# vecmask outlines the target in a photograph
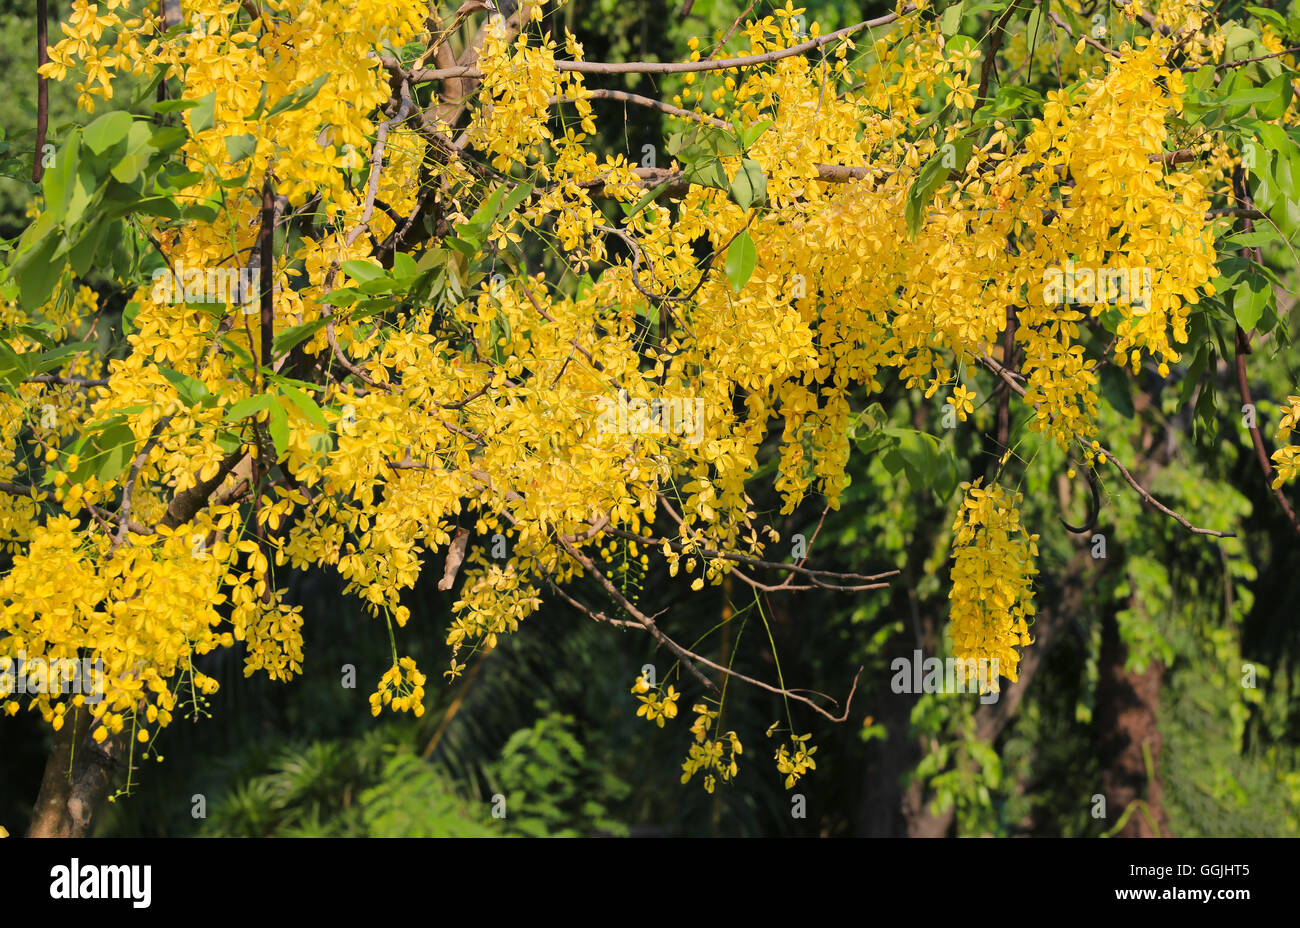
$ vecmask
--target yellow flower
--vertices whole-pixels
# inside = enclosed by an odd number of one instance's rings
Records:
[[[953,408],[958,418],[962,421],[966,421],[967,417],[974,409],[973,400],[976,395],[973,391],[969,391],[963,385],[958,385],[954,390],[953,396],[946,399],[945,403]]]

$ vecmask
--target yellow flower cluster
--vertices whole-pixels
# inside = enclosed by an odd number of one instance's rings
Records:
[[[670,684],[663,693],[650,692],[650,688],[643,675],[638,677],[631,691],[641,703],[637,711],[637,716],[656,723],[660,728],[664,727],[665,720],[675,718],[678,712],[677,701],[681,694]]]
[[[1295,479],[1300,470],[1300,446],[1289,443],[1292,433],[1300,423],[1300,396],[1292,395],[1287,397],[1287,405],[1277,430],[1276,439],[1279,449],[1271,455],[1277,471],[1272,485],[1273,489],[1278,489],[1285,483]]]
[[[525,582],[512,560],[504,566],[494,562],[486,566],[475,565],[467,570],[467,578],[460,597],[453,606],[456,616],[448,633],[447,643],[455,647],[481,640],[489,647],[495,647],[498,636],[517,630],[519,622],[537,609],[541,602],[537,588]]]
[[[234,643],[230,633],[216,630],[222,619],[216,608],[226,597],[218,592],[226,569],[214,556],[195,557],[189,538],[153,536],[110,556],[108,539],[88,540],[75,518],[57,514],[34,528],[28,551],[15,557],[11,570],[0,581],[0,653],[17,654],[55,666],[56,662],[80,662],[84,655],[102,662],[102,670],[84,677],[79,693],[67,688],[29,695],[29,704],[57,728],[70,705],[89,705],[99,740],[130,725],[169,724],[177,701],[168,681],[190,670],[192,657]],[[194,673],[193,685],[204,692],[215,692],[214,680]],[[19,703],[11,698],[3,706],[11,714],[18,711]],[[98,691],[87,691],[86,681]]]
[[[1003,487],[981,488],[979,482],[962,484],[964,496],[953,527],[950,628],[953,654],[964,670],[968,660],[995,662],[996,673],[980,674],[980,686],[997,691],[999,674],[1013,681],[1018,680],[1019,647],[1031,644],[1027,620],[1036,612],[1032,600],[1032,577],[1036,574],[1037,536],[1029,534],[1019,521],[1020,495],[1009,499]]]
[[[381,678],[377,689],[369,698],[372,716],[379,716],[386,705],[397,711],[411,711],[417,719],[426,712],[423,704],[425,675],[418,670],[415,660],[409,657],[402,657]]]
[[[492,154],[492,164],[498,171],[507,171],[516,163],[529,167],[539,166],[543,153],[542,144],[552,138],[548,124],[551,97],[560,91],[560,77],[555,65],[555,43],[549,42],[537,48],[530,47],[528,34],[520,34],[512,43],[502,18],[494,18],[488,25],[479,58],[479,67],[484,73],[476,121],[471,129],[471,140]],[[587,110],[586,120],[590,121],[590,105],[584,100]]]
[[[853,400],[880,392],[893,377],[934,397],[970,359],[995,351],[1013,306],[1035,427],[1063,441],[1093,428],[1096,380],[1080,329],[1104,308],[1047,304],[1042,274],[1069,261],[1150,270],[1151,300],[1120,303],[1115,360],[1171,364],[1186,336],[1188,310],[1213,274],[1212,239],[1204,223],[1210,169],[1152,163],[1180,106],[1181,76],[1162,65],[1170,39],[1124,46],[1116,59],[1086,50],[1097,70],[1079,89],[1053,92],[1028,134],[995,119],[987,138],[964,149],[978,51],[955,52],[929,17],[903,15],[889,34],[836,43],[822,56],[794,55],[737,73],[689,75],[677,104],[755,134],[745,151],[767,180],[764,208],[743,208],[722,189],[694,184],[672,204],[649,202],[613,232],[594,190],[629,204],[646,193],[627,158],[591,151],[597,121],[580,74],[558,68],[556,54],[583,57],[574,37],[487,24],[467,145],[533,193],[483,232],[486,261],[446,248],[396,256],[376,249],[422,201],[459,228],[488,195],[469,157],[437,157],[449,100],[433,103],[434,126],[391,125],[383,159],[373,157],[391,86],[380,56],[424,36],[428,4],[412,0],[266,0],[261,17],[228,0],[186,2],[191,28],[165,37],[154,9],[134,16],[120,0],[76,1],[45,74],[85,73],[77,88],[84,108],[112,95],[112,74],[166,68],[188,102],[211,100],[210,124],[189,108],[183,163],[199,178],[179,199],[224,204],[213,222],[142,223],[172,263],[191,268],[242,265],[257,239],[261,185],[268,169],[295,210],[319,195],[315,216],[299,215],[274,268],[276,336],[304,325],[300,370],[327,370],[306,404],[277,392],[257,416],[258,432],[279,431],[275,450],[228,413],[253,397],[262,321],[237,307],[160,304],[141,286],[124,355],[108,361],[106,389],[30,383],[0,397],[0,481],[37,487],[29,494],[0,493],[0,537],[14,563],[0,583],[0,647],[47,657],[99,654],[107,664],[108,695],[97,716],[112,729],[138,717],[165,725],[192,656],[243,642],[247,670],[285,680],[301,670],[303,618],[276,586],[275,569],[334,568],[370,614],[408,620],[401,598],[459,526],[473,526],[478,542],[508,553],[467,556],[447,640],[454,650],[493,646],[539,607],[542,583],[571,581],[584,570],[556,539],[594,554],[620,532],[648,530],[666,494],[680,505],[677,545],[659,548],[675,577],[680,560],[695,589],[723,579],[732,564],[708,550],[759,556],[778,536],[760,521],[750,494],[772,434],[780,434],[778,490],[786,513],[815,491],[836,507],[846,485]],[[972,489],[961,508],[954,551],[953,638],[958,654],[997,657],[1011,680],[1026,633],[1034,544],[1000,489]],[[149,531],[116,533],[125,478],[72,480],[68,443],[108,423],[126,426],[137,451],[160,429],[136,475],[131,520]],[[381,312],[354,313],[328,291],[364,283],[365,272],[422,260],[443,285],[434,306],[403,299]],[[67,335],[100,307],[84,287],[41,310],[0,302],[0,323],[50,321]],[[599,404],[674,399],[689,415],[668,428],[602,427]],[[570,263],[579,286],[563,292],[528,270],[476,284],[487,263],[504,274],[537,243]],[[176,497],[222,473],[233,435],[246,457],[222,480],[213,504],[172,530],[163,523]],[[756,55],[805,41],[789,4],[738,32]],[[740,741],[694,729],[690,773],[729,778]],[[908,194],[928,166],[959,152],[912,230]],[[379,705],[414,706],[415,670],[401,659],[380,684]],[[753,245],[754,269],[743,282],[728,279],[723,252],[744,233]],[[660,725],[676,714],[676,691],[642,696],[640,714]],[[188,405],[160,365],[198,382],[217,401]],[[814,768],[799,739],[776,755],[788,778]],[[845,184],[824,179],[818,165],[868,166],[868,175]],[[959,385],[947,403],[963,421],[973,412],[975,392]],[[254,492],[257,474],[282,473],[296,489]],[[340,357],[370,381],[364,390],[341,385]],[[954,104],[950,125],[927,120],[934,97]],[[89,351],[68,361],[67,371],[99,376]],[[253,136],[253,151],[235,160],[227,140]],[[1278,479],[1294,476],[1294,449],[1282,449]],[[25,442],[50,455],[48,466],[26,462]],[[274,104],[311,87],[316,94],[297,107]],[[63,700],[33,702],[54,723]],[[1167,7],[1191,13],[1205,0],[1179,0]],[[372,165],[380,169],[374,201],[366,204]],[[733,178],[743,161],[728,154],[721,166]],[[718,258],[705,268],[697,255],[702,242]],[[696,119],[678,119],[669,131],[694,131]],[[657,305],[647,292],[690,297]]]
[[[691,710],[698,715],[690,730],[696,741],[689,746],[687,759],[683,762],[681,784],[687,784],[699,771],[708,771],[701,782],[707,792],[713,793],[719,778],[723,783],[732,780],[738,773],[737,757],[744,751],[738,735],[733,731],[727,731],[720,740],[709,739],[708,729],[719,713],[702,704],[695,704]]]
[[[817,768],[812,756],[819,749],[808,745],[812,733],[797,735],[791,733],[791,745],[782,745],[775,754],[778,771],[786,776],[784,783],[786,789],[792,789],[799,778],[809,771]]]
[[[945,400],[945,404],[951,407],[959,420],[966,421],[968,416],[974,411],[973,401],[976,395],[974,391],[967,390],[964,386],[959,385],[954,388],[953,396]]]

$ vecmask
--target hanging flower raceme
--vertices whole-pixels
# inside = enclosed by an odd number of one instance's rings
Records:
[[[1271,457],[1278,471],[1272,485],[1272,489],[1278,489],[1285,483],[1295,479],[1300,470],[1300,447],[1290,441],[1293,432],[1300,423],[1300,396],[1288,396],[1286,406],[1276,434],[1276,440],[1280,447]]]
[[[997,690],[999,674],[1014,682],[1018,677],[1019,647],[1031,644],[1027,619],[1035,613],[1031,590],[1038,536],[1029,534],[1019,521],[1020,494],[1009,499],[1002,486],[981,488],[979,482],[961,484],[965,493],[954,527],[950,633],[958,669],[968,670],[967,660],[987,661],[979,675],[980,690]]]

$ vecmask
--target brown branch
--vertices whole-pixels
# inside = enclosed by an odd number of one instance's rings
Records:
[[[798,692],[769,684],[712,661],[676,643],[659,629],[652,617],[647,616],[625,598],[615,585],[611,583],[593,562],[566,542],[561,541],[567,553],[592,574],[599,584],[662,645],[675,654],[695,677],[702,682],[710,692],[717,693],[719,688],[695,667],[696,662],[733,678],[769,692],[803,703],[833,722],[842,722],[847,719],[862,668],[855,675],[842,715],[837,717]]]
[[[1121,53],[1099,42],[1086,33],[1083,38],[1086,44],[1109,55],[1116,57],[1120,57]],[[1064,30],[1071,39],[1076,37],[1071,27],[1054,11],[1048,11],[1048,17],[1053,23]]]
[[[632,74],[667,74],[700,72],[716,70],[730,70],[756,66],[818,50],[824,46],[868,28],[890,24],[899,18],[899,13],[892,13],[872,20],[864,21],[790,47],[765,53],[726,59],[677,62],[600,62],[556,61],[555,65],[558,71],[603,75]],[[483,78],[484,72],[466,65],[452,68],[411,70],[408,75],[414,84],[450,78]],[[400,63],[395,59],[385,56],[380,61],[391,70],[400,70]],[[915,8],[909,4],[902,12],[909,13]]]
[[[109,383],[108,379],[89,378],[77,376],[44,374],[27,377],[22,383],[77,386],[85,388],[106,387]]]
[[[1300,533],[1300,522],[1281,488],[1273,486],[1274,470],[1256,419],[1254,423],[1248,426],[1259,465],[1265,481],[1287,519],[1295,530]],[[1250,351],[1250,337],[1238,323],[1235,328],[1234,352],[1236,377],[1243,403],[1254,408],[1248,380],[1246,358]],[[1238,164],[1233,170],[1232,181],[1235,199],[1249,209],[1254,204],[1247,189],[1244,169]],[[1249,264],[1259,264],[1259,256],[1255,248],[1244,248],[1241,254]],[[1243,224],[1245,233],[1253,232],[1254,226],[1252,219],[1246,219]]]
[[[1233,60],[1214,65],[1216,71],[1229,69],[1290,54],[1300,53],[1300,46],[1294,46],[1278,52],[1250,58]],[[1184,72],[1194,72],[1200,70],[1200,66],[1184,66],[1179,69]]]
[[[980,82],[976,96],[975,112],[987,101],[992,74],[996,66],[995,61],[1005,36],[1005,28],[1011,18],[1017,11],[1021,0],[1014,0],[994,24],[990,32],[989,41],[981,68]]]
[[[1215,209],[1207,212],[1205,218],[1208,221],[1219,218],[1230,217],[1234,217],[1252,220],[1257,220],[1265,218],[1265,214],[1261,211],[1253,208],[1233,207],[1229,208]]]
[[[724,129],[732,128],[729,123],[721,119],[689,110],[642,95],[619,90],[607,89],[589,89],[585,92],[584,99],[606,99],[629,103],[657,110],[671,116],[708,124]],[[574,102],[579,98],[568,96],[552,96],[548,102],[549,106],[559,103]]]
[[[173,530],[189,521],[205,504],[226,478],[247,456],[243,451],[237,449],[225,458],[220,464],[216,473],[210,479],[197,481],[190,488],[174,496],[160,524]]]
[[[890,584],[876,582],[899,574],[899,570],[892,570],[873,575],[862,575],[854,573],[807,568],[799,564],[766,561],[734,553],[704,549],[696,551],[675,540],[656,536],[647,537],[616,528],[606,528],[606,533],[660,548],[665,543],[673,550],[706,559],[726,559],[752,567],[783,571],[804,576],[822,588],[845,591],[860,591],[887,588]],[[863,581],[871,585],[845,585],[821,583],[821,578]]]
[[[1138,482],[1120,460],[1110,450],[1100,445],[1098,449],[1114,465],[1128,484],[1151,506],[1177,522],[1192,533],[1216,537],[1235,537],[1235,533],[1197,527],[1183,516],[1163,504]],[[1016,380],[1014,374],[994,359],[986,355],[981,355],[978,360],[983,365],[1000,378],[1018,395],[1023,398],[1026,393],[1026,388]],[[1085,440],[1076,434],[1075,438],[1081,442]]]
[[[47,140],[49,103],[48,98],[48,79],[39,73],[39,68],[48,62],[48,0],[37,0],[37,63],[38,67],[37,84],[37,121],[34,158],[32,178],[34,183],[41,183],[44,169],[43,162],[44,148]]]
[[[172,412],[157,421],[151,431],[144,445],[133,461],[123,489],[123,498],[118,516],[119,528],[112,545],[115,550],[124,542],[129,526],[135,488],[141,471],[149,455],[157,444],[163,431],[176,414]]]
[[[274,255],[273,251],[275,218],[275,195],[272,169],[268,168],[264,180],[262,195],[261,226],[259,231],[260,289],[260,350],[262,371],[259,375],[259,382],[264,382],[266,372],[270,370],[273,360],[274,316]]]

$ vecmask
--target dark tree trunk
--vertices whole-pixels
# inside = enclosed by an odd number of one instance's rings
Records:
[[[1158,726],[1158,703],[1164,672],[1163,665],[1153,661],[1143,673],[1125,670],[1126,647],[1120,642],[1117,622],[1111,614],[1104,624],[1095,718],[1102,771],[1102,792],[1105,798],[1108,821],[1114,822],[1137,800],[1146,806],[1136,808],[1117,837],[1161,837],[1169,835],[1167,816],[1161,804],[1162,790],[1158,775],[1162,739]],[[1149,752],[1153,777],[1148,777],[1146,756]]]
[[[109,736],[101,745],[89,737],[91,717],[84,707],[69,713],[63,728],[55,734],[28,832],[28,837],[85,837],[90,835],[95,819],[116,780],[128,752],[129,728],[117,736]]]

